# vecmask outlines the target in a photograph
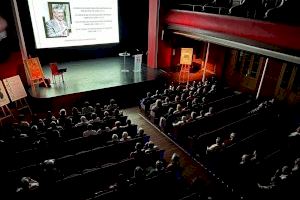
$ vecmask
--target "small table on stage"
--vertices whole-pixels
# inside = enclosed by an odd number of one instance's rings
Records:
[[[119,56],[123,57],[123,70],[122,68],[121,72],[129,72],[128,68],[127,70],[126,67],[126,57],[130,56],[130,53],[124,52],[123,53],[119,53]]]

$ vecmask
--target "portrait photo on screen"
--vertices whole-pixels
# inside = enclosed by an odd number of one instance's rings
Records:
[[[48,21],[45,20],[45,16],[43,16],[43,20],[45,28],[45,33],[47,38],[60,37],[68,37],[71,32],[71,22],[72,24],[71,18],[70,7],[70,3],[66,2],[48,2],[49,16]]]

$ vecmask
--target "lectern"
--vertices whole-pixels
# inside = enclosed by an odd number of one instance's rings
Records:
[[[136,72],[140,72],[141,71],[142,59],[143,54],[137,54],[135,55],[134,56],[134,70],[132,71]]]
[[[123,70],[122,68],[121,72],[129,72],[128,68],[127,70],[126,67],[126,57],[130,56],[130,53],[127,53],[126,51],[122,53],[119,53],[119,56],[122,57],[123,57]]]

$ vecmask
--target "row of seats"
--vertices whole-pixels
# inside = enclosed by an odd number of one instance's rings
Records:
[[[225,15],[238,16],[240,17],[251,18],[276,22],[290,23],[295,24],[300,24],[297,15],[297,7],[296,2],[292,1],[280,0],[242,0],[238,2],[230,0],[198,0],[184,1],[178,0],[171,6],[176,9],[187,10],[197,12],[204,12]]]

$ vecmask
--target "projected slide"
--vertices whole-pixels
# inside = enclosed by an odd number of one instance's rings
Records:
[[[49,0],[28,0],[34,35],[37,48],[51,48],[58,47],[79,46],[99,44],[117,43],[119,42],[118,7],[117,0]]]

